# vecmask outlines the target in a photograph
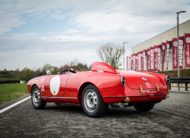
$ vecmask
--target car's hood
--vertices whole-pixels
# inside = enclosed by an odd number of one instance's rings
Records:
[[[162,79],[161,81],[161,78],[155,75],[147,73],[142,72],[130,71],[124,71],[119,73],[126,78],[126,85],[132,89],[139,89],[141,87],[144,89],[156,89],[157,86],[162,87],[160,86],[165,85],[162,83],[164,83]]]

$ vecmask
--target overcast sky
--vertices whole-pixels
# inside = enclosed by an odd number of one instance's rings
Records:
[[[0,69],[6,68],[11,69],[29,67],[34,69],[42,66],[46,63],[53,65],[60,66],[75,60],[85,63],[89,65],[94,61],[100,60],[96,53],[98,47],[111,42],[121,47],[123,41],[129,42],[126,46],[127,54],[131,53],[131,47],[151,37],[175,26],[176,24],[176,11],[183,10],[187,10],[187,12],[180,16],[180,23],[190,19],[190,0],[109,0],[0,0]]]

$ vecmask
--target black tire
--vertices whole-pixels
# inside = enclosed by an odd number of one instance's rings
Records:
[[[64,103],[57,103],[57,102],[54,104],[60,107],[64,106],[66,104]]]
[[[59,103],[54,103],[58,106],[61,106],[61,104]]]
[[[46,104],[46,103],[41,97],[40,92],[37,86],[34,86],[32,89],[32,93],[31,98],[32,104],[35,109],[44,109]]]
[[[90,117],[100,117],[104,115],[105,115],[106,111],[108,107],[108,105],[104,103],[102,98],[98,90],[95,86],[91,85],[87,85],[84,89],[82,95],[81,104],[82,102],[82,107],[86,115]]]
[[[153,103],[138,103],[134,105],[135,109],[140,112],[147,112],[151,110],[151,108],[152,110],[155,104]]]

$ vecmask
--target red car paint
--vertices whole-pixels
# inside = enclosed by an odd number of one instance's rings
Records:
[[[32,79],[28,82],[28,90],[31,95],[32,87],[36,85],[39,88],[42,99],[47,102],[57,102],[72,103],[76,103],[80,104],[81,100],[81,96],[84,88],[86,85],[91,84],[95,86],[99,91],[104,103],[108,104],[112,103],[121,102],[135,103],[142,102],[159,102],[167,97],[168,91],[169,93],[168,85],[166,80],[167,76],[162,74],[150,73],[145,72],[127,71],[117,71],[109,65],[103,62],[96,62],[92,64],[91,71],[80,72],[74,73],[68,73],[57,75],[47,75],[39,77]],[[58,76],[60,79],[59,92],[55,95],[53,95],[50,89],[50,82],[54,76]],[[126,81],[124,87],[121,83],[121,78],[124,77]]]

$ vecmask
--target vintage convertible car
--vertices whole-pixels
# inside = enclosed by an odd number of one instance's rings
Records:
[[[47,75],[39,77],[32,79],[28,82],[28,90],[31,95],[31,99],[34,109],[44,109],[46,102],[65,103],[76,103],[81,105],[84,111],[88,116],[93,117],[99,117],[104,115],[109,105],[113,105],[116,103],[120,103],[120,105],[134,106],[138,111],[145,112],[151,110],[155,104],[163,100],[168,97],[168,91],[169,93],[168,84],[168,78],[166,75],[154,73],[147,72],[125,71],[117,71],[111,66],[106,63],[102,62],[96,62],[92,64],[91,71],[77,72],[68,69],[64,71],[58,75]]]

